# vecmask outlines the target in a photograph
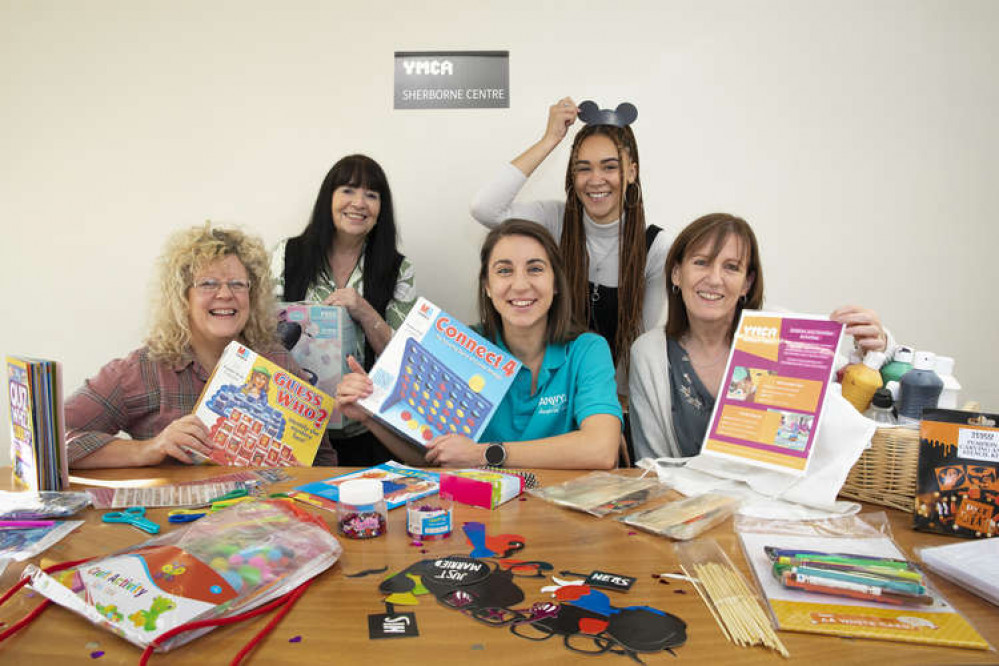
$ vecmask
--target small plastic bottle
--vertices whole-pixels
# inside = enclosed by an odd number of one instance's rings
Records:
[[[876,351],[870,351],[865,355],[863,363],[851,365],[845,370],[842,380],[842,395],[862,414],[869,406],[876,390],[882,387],[882,379],[879,371],[885,359],[885,353]]]
[[[863,413],[866,417],[876,422],[880,426],[895,426],[898,422],[893,412],[893,400],[891,391],[885,387],[877,389],[872,399],[870,407]]]
[[[957,409],[958,401],[958,396],[961,389],[961,385],[954,375],[954,367],[955,363],[953,357],[938,356],[936,360],[935,371],[943,382],[944,386],[938,401],[937,407],[947,409]]]
[[[937,406],[940,395],[943,389],[943,382],[934,371],[936,360],[935,353],[919,351],[915,353],[913,369],[904,375],[900,382],[900,396],[898,406],[899,422],[904,424],[919,421],[925,408],[933,408]]]
[[[901,377],[911,370],[913,366],[912,363],[914,356],[913,348],[901,346],[897,348],[891,361],[882,367],[881,372],[884,385],[891,381],[900,381]]]
[[[387,522],[387,511],[382,482],[376,479],[356,479],[341,483],[339,488],[337,512],[338,512],[338,530],[344,537],[355,539],[364,539],[380,536],[386,532]]]

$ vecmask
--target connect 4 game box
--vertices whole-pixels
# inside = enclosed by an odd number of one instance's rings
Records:
[[[215,450],[207,462],[224,465],[251,466],[280,466],[311,465],[325,431],[334,403],[332,398],[276,364],[234,341],[226,347],[195,407],[195,413],[208,427]]]
[[[476,441],[511,384],[521,365],[510,353],[501,349],[425,299],[420,298],[371,370],[374,392],[359,403],[381,421],[411,440],[423,444],[442,434],[459,433]]]
[[[349,373],[346,361],[348,354],[356,354],[356,339],[354,326],[345,307],[305,303],[280,303],[278,314],[278,333],[283,346],[289,350],[312,384],[328,395],[333,395],[343,375]],[[328,423],[328,428],[343,428],[343,418],[339,410],[334,409]]]

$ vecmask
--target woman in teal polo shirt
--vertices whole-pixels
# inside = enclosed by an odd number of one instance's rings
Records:
[[[614,366],[606,339],[586,330],[573,319],[567,279],[556,243],[548,231],[537,223],[511,219],[490,231],[482,246],[478,301],[482,333],[517,357],[524,364],[483,434],[483,445],[455,433],[434,438],[425,449],[405,441],[373,420],[355,401],[370,394],[374,385],[359,365],[350,360],[353,373],[343,378],[336,395],[345,416],[363,421],[398,458],[410,463],[462,467],[490,464],[514,467],[595,469],[613,467],[617,460],[622,414],[616,391]]]

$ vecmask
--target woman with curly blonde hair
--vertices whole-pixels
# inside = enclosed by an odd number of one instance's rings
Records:
[[[235,229],[218,228],[208,224],[173,234],[159,263],[158,298],[147,343],[124,358],[111,361],[67,400],[65,408],[69,461],[72,467],[123,467],[156,465],[170,458],[186,463],[212,452],[207,428],[192,412],[202,390],[225,347],[235,339],[280,365],[298,374],[299,368],[275,339],[276,322],[268,254],[261,240]],[[335,455],[324,440],[314,464],[335,464]],[[132,439],[119,438],[120,431],[128,434]]]

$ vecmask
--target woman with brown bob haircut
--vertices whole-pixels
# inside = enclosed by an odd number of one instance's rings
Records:
[[[716,212],[697,219],[680,232],[669,251],[665,270],[670,286],[668,293],[668,319],[665,327],[644,333],[631,348],[630,402],[636,459],[665,457],[678,458],[696,455],[700,450],[724,375],[726,362],[743,309],[761,309],[764,302],[764,281],[757,238],[749,224],[737,216]],[[829,318],[845,324],[845,333],[853,337],[855,345],[864,351],[881,350],[894,345],[875,312],[856,306],[844,306],[834,311]]]
[[[372,393],[373,385],[359,364],[350,359],[353,372],[338,385],[337,398],[345,416],[362,420],[393,453],[407,463],[462,467],[490,464],[517,467],[594,469],[614,467],[620,438],[622,416],[615,389],[613,364],[606,340],[593,333],[585,332],[574,318],[567,289],[568,282],[554,239],[544,227],[529,221],[510,219],[489,232],[482,246],[478,293],[481,333],[524,364],[479,439],[488,444],[480,444],[460,434],[445,434],[429,442],[425,449],[409,443],[376,423],[356,402]]]

